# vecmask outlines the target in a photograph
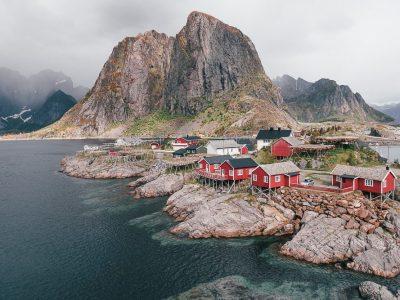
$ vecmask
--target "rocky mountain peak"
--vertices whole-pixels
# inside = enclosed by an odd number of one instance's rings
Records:
[[[100,73],[95,85],[82,102],[77,105],[61,120],[78,128],[77,135],[95,135],[102,134],[114,124],[119,124],[163,110],[168,112],[171,116],[183,116],[196,115],[220,101],[226,101],[227,95],[235,91],[235,97],[249,97],[266,101],[279,106],[283,100],[278,90],[266,75],[256,50],[250,39],[239,30],[207,14],[195,11],[188,16],[186,24],[174,38],[151,30],[133,37],[126,37],[115,47]],[[280,116],[287,116],[290,122],[295,122],[283,112]],[[279,117],[284,125],[287,121]]]
[[[275,80],[275,84],[279,86],[289,111],[294,117],[300,121],[309,122],[314,122],[332,120],[340,121],[350,119],[356,121],[376,121],[385,122],[393,120],[390,117],[376,110],[368,105],[359,93],[354,93],[348,85],[338,85],[336,81],[327,78],[323,78],[313,83],[298,79],[297,80],[289,76],[283,76]]]

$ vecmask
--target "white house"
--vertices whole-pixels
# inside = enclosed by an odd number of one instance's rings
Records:
[[[283,137],[292,137],[294,132],[290,129],[281,129],[279,126],[276,130],[272,127],[268,130],[264,129],[260,129],[256,137],[257,143],[257,150],[261,150],[262,148],[270,146],[273,141],[279,139]]]
[[[235,140],[213,140],[208,143],[206,147],[207,149],[207,154],[218,155],[237,155],[241,154],[241,150],[244,145],[242,145],[238,144]]]

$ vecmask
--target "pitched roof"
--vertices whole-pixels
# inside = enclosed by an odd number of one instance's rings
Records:
[[[204,157],[204,160],[209,164],[220,164],[227,160],[232,159],[233,157],[229,155],[218,155],[220,156],[216,156]]]
[[[282,174],[295,173],[300,172],[300,169],[291,161],[285,161],[287,162],[283,162],[270,164],[259,165],[267,174],[272,175]]]
[[[183,148],[179,149],[173,152],[173,155],[180,154],[186,154],[188,149],[186,148]]]
[[[212,140],[206,145],[209,145],[215,148],[241,148],[241,144],[240,146],[235,140]]]
[[[197,136],[185,136],[187,137],[182,137],[186,140],[198,140],[201,138]]]
[[[260,129],[256,137],[257,140],[262,140],[266,139],[267,140],[274,139],[278,139],[284,137],[288,137],[291,135],[292,131],[291,129],[272,129],[272,128],[268,130],[264,129]]]
[[[227,162],[234,168],[249,168],[256,167],[259,165],[251,158],[232,158],[234,159],[229,159]]]
[[[303,145],[304,143],[304,142],[294,137],[282,137],[281,139],[285,140],[288,143],[292,146],[296,146]]]
[[[336,165],[336,167],[332,170],[331,174],[334,175],[344,176],[346,177],[353,176],[366,179],[371,179],[381,181],[386,177],[389,172],[392,172],[394,176],[396,176],[391,170],[387,170],[385,166],[373,167],[362,167],[342,165]]]

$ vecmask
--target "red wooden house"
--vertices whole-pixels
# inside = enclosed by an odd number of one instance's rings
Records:
[[[258,165],[253,159],[249,158],[234,158],[225,161],[220,165],[220,169],[221,175],[225,177],[227,181],[228,180],[234,180],[232,181],[250,179],[251,173]]]
[[[303,142],[294,137],[282,137],[274,142],[271,146],[271,154],[276,157],[279,158],[285,158],[290,157],[292,156],[294,152],[293,147],[298,146],[304,144]]]
[[[291,161],[269,164],[261,165],[254,169],[251,175],[251,185],[258,188],[265,189],[278,188],[284,186],[289,186],[299,184],[300,178],[300,169]]]
[[[240,151],[241,155],[243,155],[248,154],[249,150],[247,145],[243,144],[244,145],[241,145]]]
[[[176,138],[172,144],[173,149],[176,150],[180,149],[185,148],[192,145],[196,145],[199,143],[200,139],[200,137],[196,136],[192,136],[186,135],[188,136]]]
[[[396,187],[396,175],[391,171],[389,167],[371,167],[371,168],[342,165],[337,165],[331,173],[332,177],[332,185],[336,186],[342,189],[355,191],[358,190],[374,194],[388,194],[394,191]]]
[[[219,174],[219,168],[221,164],[225,162],[225,161],[233,158],[232,156],[228,155],[218,155],[220,156],[215,156],[205,157],[199,160],[198,164],[198,171],[208,173],[216,173],[217,169]]]

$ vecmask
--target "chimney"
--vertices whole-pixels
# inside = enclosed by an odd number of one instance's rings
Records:
[[[273,131],[275,129],[272,127],[270,127],[270,131]]]
[[[278,131],[281,131],[281,127],[278,127]]]
[[[386,170],[389,170],[390,169],[389,165],[386,165]]]

